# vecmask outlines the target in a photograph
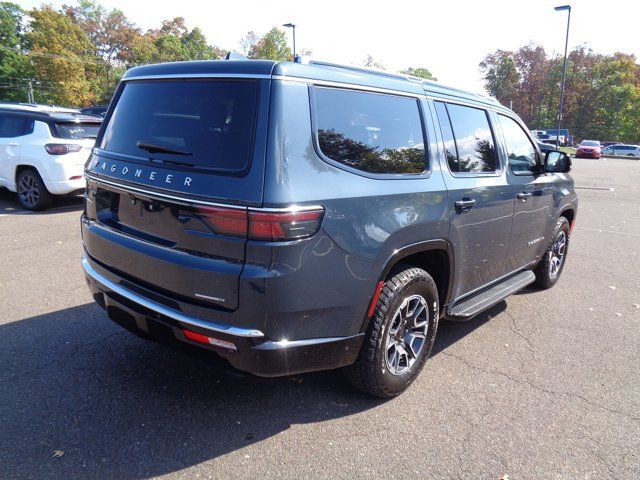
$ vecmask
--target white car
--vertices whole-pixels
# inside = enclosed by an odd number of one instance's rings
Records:
[[[631,145],[619,144],[617,145],[612,145],[605,147],[602,151],[602,155],[614,155],[625,156],[640,157],[640,146],[636,145]]]
[[[20,203],[28,210],[43,210],[51,204],[54,195],[66,195],[80,193],[85,189],[84,167],[95,141],[102,119],[96,117],[80,115],[73,112],[62,112],[58,109],[28,105],[0,105],[0,186],[17,193]]]

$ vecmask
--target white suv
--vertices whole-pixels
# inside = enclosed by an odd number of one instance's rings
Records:
[[[0,105],[0,187],[5,187],[12,191],[17,192],[20,203],[29,210],[43,210],[51,204],[54,195],[64,195],[80,193],[85,189],[84,165],[94,144],[102,119],[95,117],[80,115],[71,111],[61,111],[54,108],[23,105]]]

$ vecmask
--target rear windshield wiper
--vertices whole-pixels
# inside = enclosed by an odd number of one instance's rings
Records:
[[[136,146],[139,148],[145,150],[151,153],[163,153],[179,155],[186,155],[190,156],[193,155],[192,153],[187,151],[176,149],[172,147],[145,141],[141,140],[136,143]]]

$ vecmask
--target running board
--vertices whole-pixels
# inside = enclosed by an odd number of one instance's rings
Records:
[[[530,270],[525,270],[511,277],[452,306],[448,307],[447,312],[447,318],[453,320],[465,321],[470,319],[481,312],[500,302],[510,295],[522,289],[535,281],[535,274]]]

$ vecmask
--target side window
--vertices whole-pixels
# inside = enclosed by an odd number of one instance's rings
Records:
[[[449,167],[452,172],[459,172],[459,166],[458,155],[455,143],[455,139],[446,106],[443,102],[435,102],[435,106],[444,142],[445,152],[446,157]]]
[[[9,138],[18,137],[30,133],[33,129],[33,122],[24,118],[10,115],[0,115],[0,138]]]
[[[426,170],[426,156],[421,117],[417,99],[406,97],[333,88],[314,87],[316,122],[318,145],[322,153],[331,160],[368,173],[385,174],[419,174]]]
[[[517,122],[511,118],[502,115],[498,115],[499,121],[504,137],[506,146],[509,165],[512,171],[516,174],[530,174],[534,173],[537,164],[535,148],[526,134]]]
[[[486,111],[481,109],[452,104],[448,104],[447,108],[451,122],[458,153],[458,172],[479,173],[492,173],[498,170],[498,164],[495,146]]]

